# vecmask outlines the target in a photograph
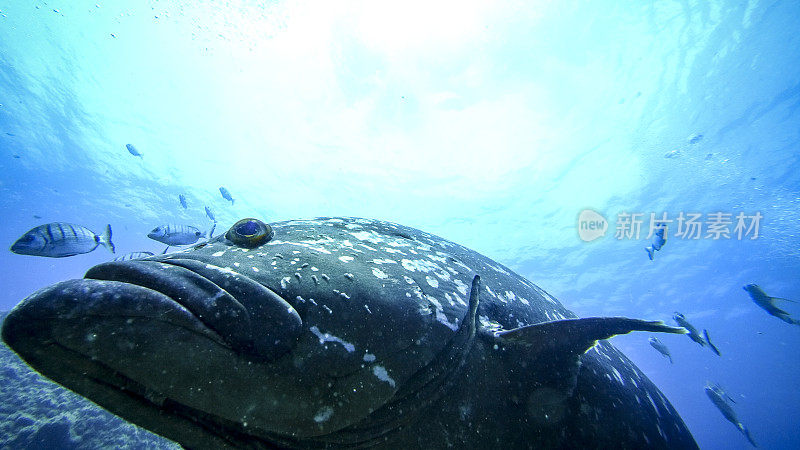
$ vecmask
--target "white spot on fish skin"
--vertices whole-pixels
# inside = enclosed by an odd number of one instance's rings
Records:
[[[363,360],[368,363],[374,362],[376,360],[376,356],[373,354],[369,353],[365,353],[364,357],[363,355]]]
[[[397,264],[397,262],[391,259],[383,259],[377,258],[372,260],[373,263],[378,265],[385,264]]]
[[[349,273],[344,273],[344,277],[352,281],[354,278],[353,274]]]
[[[319,281],[316,275],[312,275],[311,278],[315,285],[318,285],[319,283]]]
[[[214,253],[210,256],[217,257],[224,255],[225,251],[219,251]]]
[[[301,265],[301,268],[305,268],[309,266],[309,264],[307,263],[305,263]]]
[[[238,268],[240,265],[240,263],[238,262],[234,262],[234,266]]]
[[[464,282],[457,278],[455,279],[454,280],[454,285],[455,283],[457,289],[462,295],[466,296],[467,294],[467,286]]]
[[[282,278],[280,284],[281,282],[281,288],[283,289],[287,289],[288,286],[291,281],[291,278],[287,276]]]
[[[415,280],[410,277],[404,275],[404,280],[409,284],[415,284]]]
[[[372,271],[373,275],[378,278],[380,279],[384,279],[388,278],[388,275],[384,272],[381,270],[377,268],[373,268]]]
[[[330,406],[325,406],[320,409],[314,417],[314,422],[320,423],[328,421],[332,416],[334,412]]]
[[[327,275],[323,273],[322,275],[321,273],[321,278],[325,280],[327,282],[331,281],[330,280],[330,277]]]
[[[383,242],[383,239],[375,232],[360,231],[358,232],[349,232],[352,236],[361,241],[366,241],[371,243],[376,244]]]
[[[340,256],[339,259],[340,260],[345,263],[353,261],[355,259],[351,256]]]
[[[335,342],[341,344],[348,352],[352,352],[355,350],[355,346],[352,344],[343,340],[339,337],[333,336],[328,333],[323,333],[319,330],[317,326],[312,326],[309,330],[313,333],[318,337],[320,344],[324,344],[327,342]]]
[[[388,383],[391,387],[395,387],[396,383],[389,375],[386,369],[382,366],[373,366],[373,374],[379,379]]]
[[[284,259],[283,255],[279,253],[276,253],[274,257],[276,258],[283,259]]]
[[[312,266],[311,268],[311,272],[312,271],[316,272],[320,270],[316,267]]]
[[[255,272],[259,272],[259,269],[257,267],[253,266],[252,269]]]
[[[434,288],[438,288],[439,285],[438,280],[432,277],[428,276],[426,276],[426,280],[429,285]]]
[[[299,273],[295,273],[294,276],[299,281],[301,281],[302,277]]]
[[[405,269],[411,272],[417,271],[422,272],[430,272],[436,270],[443,270],[439,266],[432,262],[427,260],[416,260],[402,259],[401,263]]]
[[[440,262],[440,263],[444,263],[446,262],[446,258],[443,256],[439,256],[428,254],[430,255],[426,255],[429,259]],[[438,252],[436,253],[440,253],[442,252]]]
[[[303,303],[305,302],[305,298],[304,300],[303,297],[298,295],[297,297],[296,295],[296,300],[297,300]]]
[[[371,310],[369,309],[368,305],[365,304],[364,306],[368,313],[372,314]]]
[[[342,291],[339,295],[343,298],[349,300],[351,297],[345,293],[343,292]]]
[[[434,305],[435,312],[436,316],[436,320],[449,328],[454,331],[458,330],[458,325],[451,323],[447,317],[443,312],[443,308],[440,302],[434,297],[430,295],[424,295],[430,303]]]
[[[326,305],[321,306],[330,314],[333,314],[333,311]],[[312,300],[311,299],[312,303],[314,303],[316,306],[316,303]]]
[[[450,281],[451,279],[451,277],[449,273],[445,271],[440,271],[442,272],[435,272],[436,276],[445,281]]]

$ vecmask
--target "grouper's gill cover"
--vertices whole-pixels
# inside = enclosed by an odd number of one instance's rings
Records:
[[[2,332],[7,343],[39,371],[126,418],[192,448],[216,448],[228,446],[293,447],[384,445],[491,445],[496,444],[557,446],[619,444],[619,448],[656,447],[695,448],[693,439],[668,401],[631,362],[606,342],[588,350],[594,341],[633,330],[678,332],[661,324],[618,318],[571,321],[575,316],[547,293],[501,265],[471,250],[421,231],[382,221],[340,218],[272,223],[274,237],[251,250],[236,245],[224,236],[182,252],[132,262],[103,264],[87,272],[87,279],[64,282],[30,296],[11,313]],[[574,341],[568,352],[550,342]],[[589,333],[577,341],[565,333]],[[26,341],[22,335],[46,334]],[[544,352],[532,343],[548,343]]]

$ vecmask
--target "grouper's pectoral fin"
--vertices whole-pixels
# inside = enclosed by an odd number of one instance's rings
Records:
[[[580,355],[592,348],[598,340],[607,339],[616,335],[629,333],[633,331],[644,331],[686,334],[685,328],[667,326],[662,321],[647,321],[622,317],[590,317],[592,318],[566,319],[542,323],[494,333],[495,337],[506,342],[528,346],[535,352],[541,352],[556,351],[563,354]]]
[[[481,284],[480,276],[475,275],[472,281],[467,309],[459,327],[450,340],[431,362],[416,373],[399,388],[393,398],[362,421],[326,437],[326,443],[344,444],[351,446],[368,447],[379,443],[384,444],[388,435],[403,428],[418,418],[418,414],[447,394],[450,388],[463,380],[462,371],[474,343],[478,330],[477,312],[479,304],[479,295]]]
[[[577,384],[581,356],[603,339],[633,331],[646,331],[682,334],[688,333],[685,329],[667,326],[662,322],[657,322],[619,317],[592,317],[594,318],[568,319],[542,323],[493,333],[497,342],[505,347],[515,349],[514,356],[526,359],[524,366],[528,368],[529,387],[527,405],[530,420],[542,426],[556,425],[569,415],[569,401]]]

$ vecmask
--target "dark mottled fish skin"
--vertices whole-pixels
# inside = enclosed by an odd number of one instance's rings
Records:
[[[551,295],[499,263],[455,243],[415,229],[383,221],[348,218],[323,218],[272,223],[273,238],[253,249],[236,246],[223,235],[188,250],[138,261],[104,263],[89,270],[85,279],[66,281],[39,291],[18,305],[4,322],[2,335],[6,343],[40,372],[128,420],[191,448],[606,448],[697,448],[692,436],[666,398],[632,362],[606,341],[594,341],[634,330],[681,332],[662,324],[624,318],[577,318]]]
[[[114,254],[114,245],[111,240],[111,226],[107,226],[103,234],[98,235],[84,226],[62,222],[55,222],[38,226],[28,231],[13,244],[10,250],[14,253],[24,255],[60,258],[91,252],[101,244]]]
[[[232,206],[235,202],[235,199],[231,196],[230,192],[224,187],[220,187],[219,190],[223,198],[231,202]]]
[[[143,155],[131,144],[126,144],[126,148],[129,152],[131,155],[143,158]]]
[[[200,231],[197,227],[186,225],[167,224],[154,228],[148,235],[148,237],[169,246],[184,245],[192,244],[198,241],[200,238],[205,236],[205,233]]]
[[[181,205],[185,210],[188,209],[186,198],[183,194],[180,194],[179,197],[179,201]]]
[[[114,261],[127,261],[146,258],[154,255],[154,253],[147,251],[141,251],[137,252],[132,252],[121,256],[114,259]]]

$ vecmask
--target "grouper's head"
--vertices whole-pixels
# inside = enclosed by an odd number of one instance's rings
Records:
[[[401,263],[394,253],[417,254],[423,247],[405,232],[378,229],[339,219],[287,222],[271,227],[253,218],[238,222],[224,235],[182,252],[130,261],[104,263],[90,269],[83,279],[61,282],[30,295],[9,314],[1,331],[4,341],[36,370],[126,419],[192,447],[209,443],[209,435],[221,445],[236,445],[252,438],[285,443],[326,435],[357,423],[390,400],[411,376],[431,361],[453,336],[466,311],[466,296],[434,309],[418,287],[426,282],[426,275],[393,277],[391,269]],[[466,293],[462,286],[473,276],[465,271],[446,280],[452,291]]]

